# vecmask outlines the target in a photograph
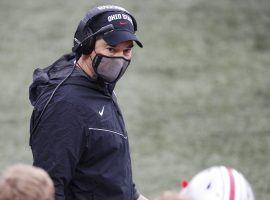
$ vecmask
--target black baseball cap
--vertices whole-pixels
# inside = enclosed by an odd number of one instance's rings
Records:
[[[140,42],[135,34],[135,32],[132,18],[129,14],[122,12],[107,12],[105,13],[100,15],[96,17],[93,21],[91,25],[92,30],[95,32],[107,25],[112,24],[114,28],[114,30],[105,33],[101,35],[105,42],[112,46],[114,46],[122,42],[128,41],[131,40],[136,42],[138,46],[142,48],[143,46],[141,42]]]

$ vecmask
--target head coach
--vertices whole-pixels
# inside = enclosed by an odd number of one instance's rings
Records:
[[[30,143],[34,161],[33,165],[45,169],[53,180],[55,187],[55,200],[146,200],[137,190],[133,181],[128,137],[122,113],[120,109],[114,92],[114,88],[117,82],[127,70],[132,57],[132,49],[135,44],[142,48],[142,44],[135,34],[137,30],[137,23],[134,17],[122,7],[110,5],[96,7],[88,11],[85,16],[80,22],[75,33],[72,52],[63,56],[47,67],[42,69],[38,68],[34,71],[33,82],[30,86],[30,92],[29,96],[31,103],[34,107],[30,123]]]

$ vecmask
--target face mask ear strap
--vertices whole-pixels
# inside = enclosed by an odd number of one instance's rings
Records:
[[[89,54],[89,56],[92,62],[93,62],[94,58],[91,57],[91,54]],[[97,55],[97,54],[94,48],[93,52]]]
[[[90,55],[90,57],[92,61],[92,66],[96,74],[97,74],[97,69],[102,59],[102,56],[99,56],[97,53],[93,59],[92,59]]]
[[[94,58],[91,57],[91,53],[89,56],[92,62],[92,66],[95,72],[96,72],[97,66],[99,65],[100,61],[98,62],[97,56],[98,58],[98,56],[94,48],[93,52],[95,52],[96,56],[95,54]]]

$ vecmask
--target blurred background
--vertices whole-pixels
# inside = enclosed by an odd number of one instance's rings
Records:
[[[32,71],[38,67],[46,67],[63,54],[70,52],[74,33],[80,20],[88,9],[100,4],[116,4],[124,7],[133,13],[138,23],[138,35],[144,45],[143,49],[135,47],[133,61],[126,74],[117,85],[117,94],[125,117],[130,139],[134,174],[134,178],[140,191],[151,198],[168,189],[180,189],[181,180],[190,178],[202,169],[215,165],[225,165],[233,167],[242,172],[250,182],[258,199],[263,200],[269,199],[270,191],[270,69],[270,0],[158,0],[152,1],[138,0],[134,1],[120,0],[107,1],[87,0],[48,0],[44,1],[28,0],[0,0],[1,41],[0,46],[0,169],[17,162],[32,163],[31,149],[28,145],[29,133],[29,120],[32,108],[28,99],[28,88],[32,80]]]

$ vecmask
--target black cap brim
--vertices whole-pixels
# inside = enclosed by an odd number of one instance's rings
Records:
[[[116,46],[116,45],[126,41],[130,41],[131,40],[136,42],[138,46],[142,48],[143,46],[142,44],[134,34],[128,31],[120,30],[116,30],[106,33],[102,36],[106,43],[107,43],[112,46]]]

